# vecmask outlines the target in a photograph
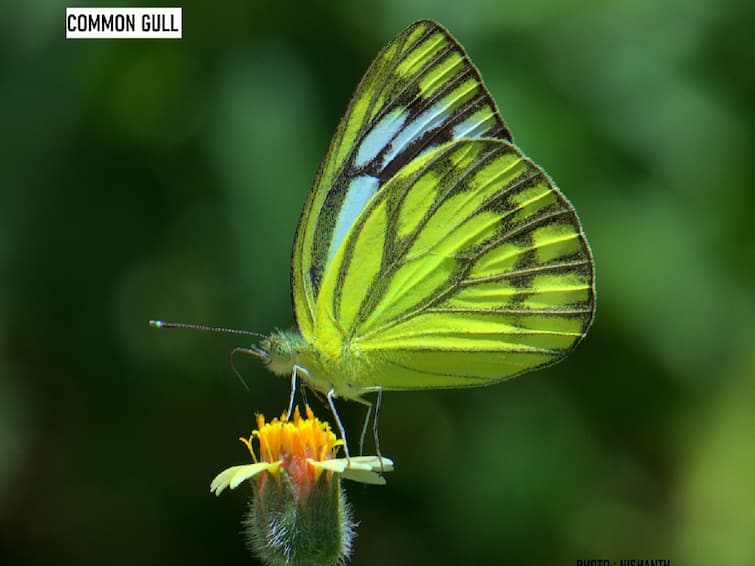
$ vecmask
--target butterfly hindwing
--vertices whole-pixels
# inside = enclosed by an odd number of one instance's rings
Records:
[[[337,360],[347,350],[366,363],[375,385],[392,389],[478,385],[503,379],[564,358],[584,335],[592,319],[594,306],[593,273],[590,252],[574,209],[541,169],[523,156],[513,144],[493,139],[465,139],[445,144],[402,167],[364,211],[334,257],[323,281],[317,308],[315,339],[324,356]]]
[[[305,339],[313,336],[316,304],[324,276],[354,223],[371,200],[399,171],[413,160],[454,139],[477,137],[512,139],[479,75],[461,47],[445,29],[432,21],[417,21],[399,34],[379,53],[360,82],[332,141],[301,215],[292,253],[292,295],[298,326]]]

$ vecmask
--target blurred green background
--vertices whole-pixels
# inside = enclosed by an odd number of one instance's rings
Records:
[[[233,336],[149,329],[151,317],[264,331],[293,324],[289,295],[289,256],[295,225],[314,173],[360,76],[383,44],[416,18],[433,17],[451,30],[480,69],[520,147],[549,172],[576,206],[593,248],[597,269],[598,313],[590,334],[571,358],[555,367],[482,390],[385,394],[381,419],[382,449],[398,463],[386,487],[346,486],[360,523],[353,564],[576,564],[576,559],[671,559],[673,564],[755,564],[755,282],[754,203],[755,17],[750,0],[590,1],[586,0],[433,2],[392,0],[371,3],[195,2],[184,8],[183,40],[64,40],[64,3],[40,0],[6,5],[0,24],[0,422],[0,564],[253,564],[238,534],[248,491],[211,496],[208,483],[219,470],[248,459],[238,438],[252,429],[255,411],[278,415],[287,403],[288,383],[271,377],[253,358],[236,363],[253,390],[247,394],[229,368],[228,353],[246,341]],[[340,404],[349,430],[359,429],[362,407]],[[328,409],[316,402],[315,413],[329,419]]]

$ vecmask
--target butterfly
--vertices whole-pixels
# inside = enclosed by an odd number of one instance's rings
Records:
[[[293,246],[291,276],[296,330],[273,332],[245,351],[259,357],[274,374],[292,376],[290,411],[297,379],[326,396],[345,442],[345,433],[332,399],[357,400],[372,408],[368,393],[378,393],[377,408],[383,391],[486,386],[556,362],[567,356],[587,333],[595,311],[593,264],[590,249],[574,208],[542,169],[525,157],[516,145],[483,81],[460,44],[440,24],[423,19],[408,26],[382,49],[361,79],[327,151],[300,216]]]

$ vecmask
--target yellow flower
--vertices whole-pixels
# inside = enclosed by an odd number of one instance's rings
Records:
[[[251,549],[266,565],[333,565],[343,563],[350,552],[355,526],[350,509],[340,485],[341,478],[372,484],[385,484],[381,473],[394,470],[391,459],[375,456],[336,458],[343,441],[337,439],[329,424],[316,418],[308,406],[304,419],[297,408],[289,421],[286,413],[267,424],[263,415],[257,416],[257,427],[248,438],[239,439],[247,446],[253,460],[252,464],[234,466],[223,471],[212,481],[210,490],[218,496],[227,487],[233,489],[249,479],[253,489],[252,499],[244,526]],[[256,438],[258,451],[253,447]]]
[[[310,408],[306,407],[306,418],[302,418],[298,407],[294,410],[293,421],[289,421],[285,412],[279,417],[266,424],[264,415],[257,415],[257,427],[248,438],[239,438],[247,447],[253,459],[254,464],[233,466],[219,473],[211,483],[211,491],[218,495],[226,488],[234,489],[246,480],[259,476],[263,470],[275,476],[281,469],[285,470],[300,491],[300,495],[305,497],[323,472],[338,473],[345,479],[371,484],[385,485],[385,480],[379,473],[393,471],[393,463],[389,458],[374,456],[363,456],[347,458],[336,458],[338,447],[343,445],[343,441],[337,439],[329,424],[316,418]],[[259,458],[255,452],[252,442],[256,437],[259,444]],[[265,481],[262,474],[260,482]]]

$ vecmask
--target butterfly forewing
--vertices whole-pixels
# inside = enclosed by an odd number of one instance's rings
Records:
[[[297,321],[303,336],[308,339],[313,336],[317,300],[324,276],[352,227],[370,201],[402,168],[451,140],[478,137],[511,139],[491,97],[483,85],[480,76],[460,46],[444,28],[431,21],[418,21],[398,35],[379,53],[360,82],[332,141],[304,208],[297,231],[292,257],[292,292]]]
[[[362,384],[394,389],[478,385],[510,377],[564,358],[584,335],[592,319],[594,304],[592,260],[574,209],[543,172],[508,142],[492,139],[464,140],[447,143],[402,167],[370,203],[344,241],[325,276],[317,306],[315,340],[325,357],[336,359],[348,352],[365,361],[371,376]]]

